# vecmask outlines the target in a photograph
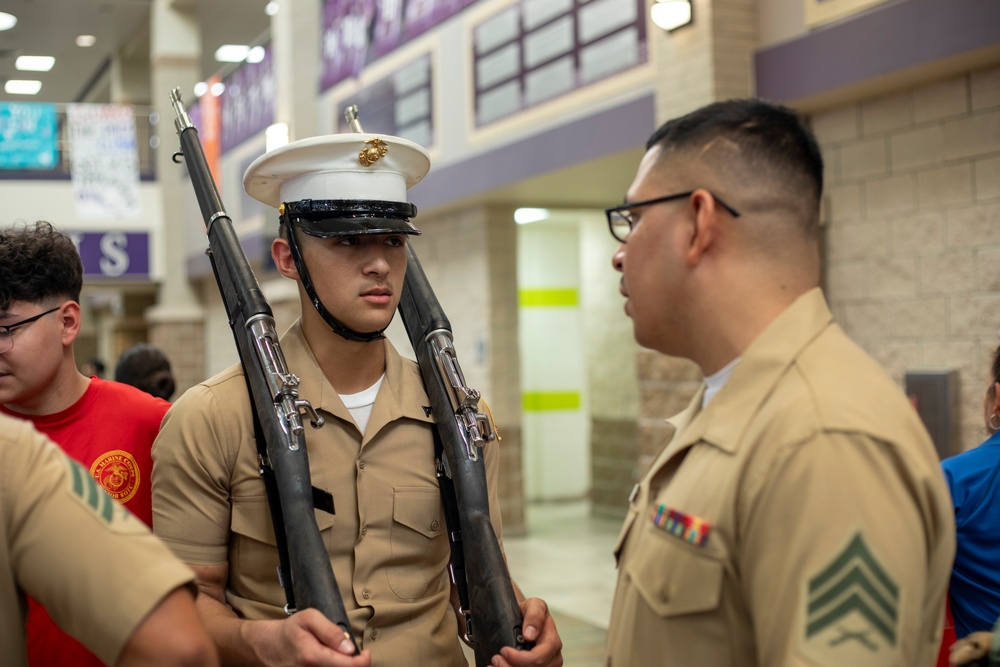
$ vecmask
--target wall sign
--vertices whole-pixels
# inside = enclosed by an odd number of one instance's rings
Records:
[[[74,243],[83,262],[84,278],[114,278],[145,279],[149,277],[149,234],[145,232],[129,232],[114,230],[108,231],[67,232]]]

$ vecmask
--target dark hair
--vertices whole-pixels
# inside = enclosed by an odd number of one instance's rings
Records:
[[[79,301],[82,284],[83,267],[79,254],[70,238],[45,221],[40,221],[30,224],[20,224],[0,231],[0,310],[7,310],[12,302],[19,301],[41,303],[53,298],[68,299]]]
[[[714,139],[723,138],[738,146],[741,165],[733,165],[747,174],[752,174],[782,183],[790,190],[801,195],[811,210],[815,210],[813,225],[818,224],[818,214],[823,184],[823,161],[821,152],[814,136],[800,115],[789,108],[756,99],[734,99],[713,103],[667,122],[654,132],[647,142],[647,150],[657,145],[664,151],[702,148]]]
[[[1000,381],[1000,346],[998,346],[994,353],[991,369],[992,375],[992,382],[991,387]]]
[[[168,358],[160,349],[150,344],[142,343],[132,346],[124,351],[117,361],[114,380],[133,386],[154,396],[167,400],[175,393],[175,383]]]

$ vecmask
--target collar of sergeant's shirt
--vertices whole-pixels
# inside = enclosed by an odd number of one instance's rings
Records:
[[[668,447],[670,456],[698,442],[705,442],[728,452],[736,452],[751,421],[802,350],[833,322],[821,289],[815,288],[800,296],[757,337],[745,351],[726,384],[704,410],[699,410],[705,387],[701,388],[687,409],[666,421],[677,429],[677,436]]]
[[[386,354],[385,379],[376,398],[364,437],[364,442],[369,441],[385,425],[397,419],[407,418],[432,424],[433,419],[423,408],[430,405],[418,370],[410,364],[406,364],[389,340],[385,338]],[[300,376],[299,397],[310,401],[315,409],[324,411],[350,423],[354,423],[349,411],[320,368],[302,333],[300,320],[295,322],[287,334],[296,338],[296,345],[283,348],[290,371]]]

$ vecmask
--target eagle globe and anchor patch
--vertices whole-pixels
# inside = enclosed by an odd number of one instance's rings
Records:
[[[805,587],[802,647],[807,656],[822,665],[850,665],[859,667],[890,664],[885,661],[898,652],[898,636],[900,601],[900,588],[866,543],[859,531],[848,541],[847,546],[808,579]]]
[[[105,453],[96,459],[90,469],[90,473],[112,498],[123,504],[130,500],[138,490],[141,481],[139,468],[134,458],[130,453],[123,450],[114,450]]]

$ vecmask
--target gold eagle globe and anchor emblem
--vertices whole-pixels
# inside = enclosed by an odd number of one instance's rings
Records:
[[[359,153],[359,163],[364,166],[370,166],[388,153],[388,145],[382,140],[376,137],[365,141],[365,147]]]
[[[105,453],[96,459],[91,467],[90,472],[94,478],[108,493],[111,497],[121,503],[129,501],[136,494],[141,482],[141,477],[138,464],[132,454],[123,450],[114,450]]]

